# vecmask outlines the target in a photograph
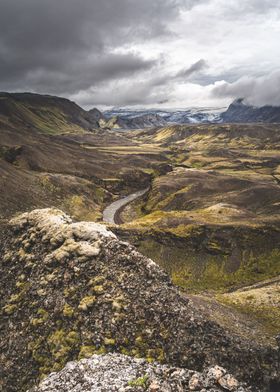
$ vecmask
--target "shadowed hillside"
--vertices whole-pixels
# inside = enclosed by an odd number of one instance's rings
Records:
[[[81,132],[98,127],[98,123],[95,118],[94,114],[87,112],[76,104],[64,98],[28,93],[0,93],[0,129],[21,130],[27,129],[35,130],[46,133],[53,134],[68,132]]]

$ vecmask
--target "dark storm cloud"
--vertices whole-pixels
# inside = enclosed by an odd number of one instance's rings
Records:
[[[208,68],[206,61],[201,59],[188,67],[183,69],[176,73],[166,73],[160,74],[160,70],[156,71],[159,65],[155,65],[155,72],[153,72],[151,76],[139,81],[131,80],[127,80],[120,85],[118,84],[108,85],[104,85],[82,92],[77,96],[72,97],[74,100],[78,100],[83,105],[87,107],[94,105],[108,105],[108,97],[110,97],[110,104],[114,106],[129,105],[135,105],[156,104],[168,103],[173,91],[173,87],[175,83],[185,83],[190,82],[192,77],[201,73],[204,69]]]
[[[201,59],[196,62],[190,66],[182,69],[176,73],[164,73],[160,75],[155,74],[150,80],[146,80],[147,88],[153,88],[159,86],[167,86],[173,83],[179,83],[190,82],[192,77],[199,74],[204,70],[208,68],[208,65],[204,59]]]
[[[217,80],[225,80],[226,86],[213,94],[219,97],[228,97],[234,88],[239,89],[242,83],[232,83],[243,75],[251,75],[248,90],[256,91],[252,86],[258,75],[268,73],[278,64],[277,49],[278,42],[277,35],[278,27],[276,23],[279,13],[279,0],[140,0],[0,0],[0,90],[13,91],[32,91],[43,93],[57,94],[77,99],[80,104],[94,102],[106,105],[117,104],[151,104],[168,100],[172,94],[180,94],[185,88],[186,96],[192,96],[188,84],[203,86],[213,86]],[[204,56],[209,62],[210,66],[206,73],[207,63],[202,59],[188,67],[188,63]],[[246,49],[255,48],[252,57],[247,56]],[[277,91],[267,98],[277,100]],[[274,64],[267,65],[271,58]],[[266,60],[262,62],[262,53]],[[197,90],[193,89],[194,98]]]
[[[200,59],[200,60],[193,64],[189,67],[178,72],[175,76],[176,79],[178,79],[182,80],[187,79],[194,74],[204,70],[204,69],[208,68],[208,65],[204,59]]]
[[[243,77],[233,83],[223,82],[218,83],[216,87],[212,91],[213,96],[220,98],[224,98],[229,97],[233,99],[236,98],[245,98],[248,103],[258,106],[269,105],[280,106],[280,71],[277,71],[265,76],[256,78],[252,77]]]
[[[138,1],[128,0],[46,0],[42,1],[34,0],[0,0],[0,89],[31,89],[56,93],[73,93],[81,89],[86,89],[98,82],[126,76],[152,68],[156,61],[143,59],[140,55],[129,49],[125,54],[117,53],[115,49],[141,41],[170,34],[167,27],[167,22],[177,17],[181,7],[187,6],[190,2],[182,0],[155,0],[151,2],[147,0]]]
[[[94,106],[103,105],[107,106],[109,101],[111,106],[119,106],[155,104],[160,101],[168,102],[170,92],[166,85],[154,87],[149,81],[129,81],[127,83],[123,82],[119,84],[108,84],[104,85],[100,88],[92,88],[87,91],[83,91],[78,94],[71,97],[74,101],[80,102],[82,106],[86,107],[89,109]]]
[[[29,67],[19,82],[17,69],[10,70],[11,76],[13,76],[11,80],[7,79],[0,84],[7,89],[14,89],[18,88],[31,89],[56,94],[71,94],[79,90],[88,88],[93,85],[97,85],[105,81],[126,77],[150,69],[158,63],[154,60],[145,60],[140,56],[132,52],[128,54],[123,54],[105,53],[92,56],[92,58],[85,56],[81,62],[78,60],[66,61],[64,65],[53,68],[46,63],[36,67]],[[0,64],[0,74],[3,74],[2,67]],[[19,72],[23,72],[20,68]]]

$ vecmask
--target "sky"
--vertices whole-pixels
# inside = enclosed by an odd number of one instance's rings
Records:
[[[0,91],[28,91],[67,97],[86,108],[133,107],[183,108],[193,106],[228,106],[233,99],[241,97],[254,106],[280,105],[280,0],[88,0],[0,0]]]

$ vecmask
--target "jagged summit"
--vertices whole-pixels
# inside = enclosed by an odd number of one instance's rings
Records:
[[[232,105],[243,104],[243,105],[247,103],[245,103],[245,98],[241,97],[237,98],[232,102]]]
[[[276,374],[275,370],[277,352],[270,347],[255,347],[253,342],[233,335],[216,323],[212,322],[172,285],[168,276],[151,260],[142,255],[132,246],[117,239],[115,235],[99,224],[82,222],[76,223],[59,209],[43,209],[24,214],[12,219],[1,233],[1,269],[7,271],[0,276],[1,298],[2,364],[3,368],[4,391],[23,391],[51,372],[61,370],[68,361],[108,352],[120,352],[126,355],[141,357],[199,371],[211,364],[223,366],[241,380],[258,385],[265,391],[269,382]]]
[[[89,109],[88,113],[90,117],[91,118],[95,121],[99,122],[100,120],[105,118],[103,114],[99,109],[95,108],[94,108],[90,110]]]

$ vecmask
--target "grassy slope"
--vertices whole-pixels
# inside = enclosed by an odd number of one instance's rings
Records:
[[[25,93],[19,94],[14,94],[2,93],[0,96],[0,129],[10,129],[14,130],[31,129],[49,134],[66,133],[81,133],[88,129],[95,127],[97,124],[89,119],[87,112],[74,103],[66,99],[56,97]]]

